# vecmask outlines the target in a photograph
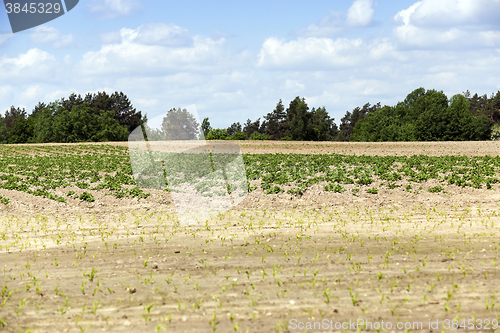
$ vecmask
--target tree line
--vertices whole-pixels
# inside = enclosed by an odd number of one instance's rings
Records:
[[[476,92],[473,97],[469,91],[454,95],[450,99],[441,91],[419,88],[408,94],[405,100],[393,106],[368,103],[345,113],[338,126],[334,123],[334,119],[329,117],[324,107],[309,109],[304,98],[296,97],[285,111],[282,101],[280,100],[273,112],[267,114],[262,122],[259,117],[254,123],[249,118],[243,126],[238,122],[225,129],[211,129],[208,117],[203,120],[202,126],[206,139],[254,139],[318,141],[366,141],[370,142],[393,141],[466,141],[500,139],[500,91],[490,97],[486,95],[479,96]]]
[[[116,92],[109,96],[105,91],[92,94],[88,93],[83,99],[81,95],[72,94],[68,97],[48,104],[38,102],[31,114],[27,115],[26,110],[13,106],[5,112],[5,116],[0,114],[0,143],[46,143],[55,142],[62,143],[85,142],[114,141],[126,141],[130,132],[148,119],[133,107],[131,102],[125,94]]]
[[[150,129],[147,125],[147,117],[135,109],[126,95],[119,91],[109,95],[105,92],[89,93],[84,97],[75,94],[48,104],[38,103],[29,116],[24,109],[12,107],[0,116],[0,143],[39,143],[58,142],[62,143],[98,141],[126,141],[132,130],[143,125],[143,132],[148,134],[149,140],[199,138],[202,132],[206,140],[247,140],[340,141],[437,141],[484,140],[500,138],[500,91],[490,96],[473,94],[468,91],[448,98],[442,91],[419,89],[412,91],[403,101],[393,106],[368,103],[345,113],[338,126],[328,114],[325,107],[309,108],[304,98],[297,96],[286,108],[280,99],[273,111],[255,121],[249,119],[243,124],[236,122],[225,128],[212,128],[208,117],[200,124],[184,109],[171,108],[163,120],[162,127],[158,129]]]

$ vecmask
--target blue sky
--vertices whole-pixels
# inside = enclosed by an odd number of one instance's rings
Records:
[[[135,107],[147,114],[150,119],[173,108],[195,104],[200,118],[209,117],[213,127],[226,127],[237,121],[255,120],[272,111],[281,98],[286,105],[297,96],[304,97],[310,108],[324,106],[338,124],[345,112],[369,102],[393,105],[417,87],[442,90],[450,97],[466,90],[488,95],[500,89],[500,0],[457,0],[387,1],[383,0],[327,1],[205,1],[127,0],[81,0],[77,7],[62,17],[30,30],[11,34],[6,12],[0,10],[0,113],[12,105],[25,107],[29,114],[38,101],[48,103],[74,92],[78,94],[101,91],[122,91],[129,96]]]

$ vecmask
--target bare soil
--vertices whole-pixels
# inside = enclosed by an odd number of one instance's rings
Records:
[[[252,192],[237,207],[200,225],[181,226],[176,219],[174,206],[168,193],[155,191],[146,199],[115,198],[104,191],[94,192],[95,202],[89,203],[71,199],[63,203],[18,192],[0,189],[0,193],[10,198],[9,205],[0,204],[0,332],[38,331],[43,332],[243,332],[313,332],[367,331],[361,325],[353,328],[352,323],[361,320],[372,322],[372,332],[383,321],[387,332],[409,331],[440,332],[455,318],[464,331],[488,332],[498,318],[497,293],[500,287],[497,265],[500,228],[500,191],[496,186],[492,190],[451,187],[444,193],[380,189],[377,195],[325,192],[319,187],[310,188],[300,199],[286,194],[267,195],[259,191]],[[275,143],[239,142],[243,153],[327,153],[389,155],[497,155],[500,147],[497,142],[391,143]],[[440,326],[429,328],[429,321]],[[404,329],[395,327],[399,321]]]
[[[459,142],[455,141],[441,142],[332,142],[276,141],[264,141],[245,140],[241,141],[216,141],[219,142],[229,142],[234,143],[240,146],[242,153],[251,154],[286,153],[309,154],[330,154],[332,153],[343,154],[390,156],[408,156],[417,155],[440,156],[452,155],[481,156],[488,155],[497,157],[500,153],[500,141],[465,141]],[[84,143],[90,145],[106,145],[110,144],[120,146],[129,147],[129,142],[98,142],[94,143]],[[47,144],[27,144],[5,145],[8,146],[56,146],[62,144],[54,143]],[[65,144],[63,145],[80,145],[79,144]],[[214,141],[206,141],[209,143]]]

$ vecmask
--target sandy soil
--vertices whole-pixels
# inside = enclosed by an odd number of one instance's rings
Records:
[[[144,199],[115,198],[104,191],[93,192],[96,202],[90,203],[73,200],[63,203],[14,191],[0,190],[12,200],[7,206],[0,204],[0,304],[0,332],[36,331],[41,332],[271,332],[313,332],[367,331],[361,325],[353,328],[352,323],[361,320],[372,322],[374,332],[383,320],[387,332],[399,332],[395,325],[421,325],[422,329],[412,327],[408,331],[439,332],[455,322],[468,328],[463,331],[488,332],[498,318],[497,294],[499,287],[498,250],[500,190],[461,188],[450,186],[447,193],[411,192],[381,189],[374,195],[361,191],[358,195],[325,192],[314,186],[299,199],[286,194],[266,195],[259,191],[252,192],[237,207],[200,225],[184,226],[178,224],[170,194],[159,191]],[[365,154],[450,154],[459,152],[470,155],[496,155],[498,143],[382,144],[330,144],[326,147],[311,143],[275,144],[247,142],[241,144],[243,152],[334,152]],[[349,324],[347,329],[340,328],[344,322]],[[428,327],[438,320],[438,327]]]
[[[280,153],[317,154],[326,154],[333,153],[342,154],[371,155],[388,156],[386,155],[399,156],[425,155],[434,156],[455,155],[478,156],[490,155],[491,156],[498,156],[500,153],[500,141],[476,141],[454,142],[375,142],[371,143],[359,142],[311,142],[295,141],[291,142],[277,141],[221,141],[224,142],[231,142],[239,145],[241,149],[242,153],[255,154]],[[106,142],[104,143],[87,143],[85,144],[96,145],[109,144],[129,147],[129,142]],[[8,146],[56,146],[61,144],[53,143],[55,144],[37,144],[5,145]],[[67,145],[79,145],[77,144],[64,144]]]

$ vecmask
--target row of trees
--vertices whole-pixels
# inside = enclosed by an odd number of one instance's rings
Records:
[[[239,140],[243,139],[266,140],[323,141],[331,141],[336,139],[339,131],[333,119],[328,114],[325,107],[313,108],[310,110],[304,98],[297,97],[289,103],[289,107],[285,110],[282,100],[279,101],[275,109],[271,112],[264,116],[262,123],[260,118],[253,122],[249,118],[243,126],[238,122],[233,124],[226,129],[213,129],[210,125],[209,119],[205,118],[202,123],[202,128],[206,139],[210,140],[217,139],[235,139]]]
[[[304,98],[296,97],[285,111],[281,99],[274,110],[264,117],[264,122],[247,120],[243,128],[240,123],[235,123],[226,129],[212,129],[207,118],[203,122],[205,137],[209,139],[261,139],[284,140],[325,141],[440,141],[485,140],[492,138],[500,138],[500,91],[490,97],[473,95],[469,91],[455,95],[450,99],[441,91],[418,88],[412,92],[401,102],[394,106],[383,106],[379,103],[372,105],[368,103],[345,113],[338,127],[328,115],[324,107],[309,111]]]
[[[149,140],[199,138],[202,131],[207,140],[225,139],[242,140],[248,139],[259,140],[334,141],[424,141],[453,140],[486,140],[494,136],[500,138],[500,91],[490,97],[474,95],[467,91],[450,99],[441,91],[418,88],[412,92],[402,101],[393,106],[386,106],[366,104],[348,111],[337,126],[324,107],[309,108],[304,98],[296,97],[286,109],[281,99],[273,111],[255,121],[248,120],[243,125],[237,122],[224,129],[212,128],[207,117],[200,125],[186,109],[171,109],[163,120],[162,127],[154,130],[147,127],[147,118],[134,108],[126,95],[116,92],[110,95],[104,92],[88,94],[83,98],[75,94],[49,104],[39,103],[28,116],[25,109],[11,107],[3,117],[0,113],[0,143],[25,143],[107,141],[125,141],[135,128],[144,124],[143,128]]]
[[[465,96],[459,94],[455,95],[449,100],[442,91],[431,90],[427,91],[423,88],[419,88],[408,95],[405,100],[394,106],[385,106],[373,112],[369,112],[364,118],[356,123],[351,137],[351,141],[461,141],[484,140],[489,139],[491,132],[491,125],[489,119],[477,109],[475,116],[471,110],[471,104]]]
[[[68,99],[63,98],[47,105],[43,103],[38,104],[29,116],[24,109],[17,108],[13,106],[6,112],[5,116],[0,115],[0,143],[38,143],[59,142],[63,143],[97,141],[120,141],[127,140],[130,131],[139,126],[147,119],[131,105],[129,98],[121,92],[116,92],[110,95],[104,92],[99,92],[95,94],[88,94],[83,98],[79,95],[71,94]]]

